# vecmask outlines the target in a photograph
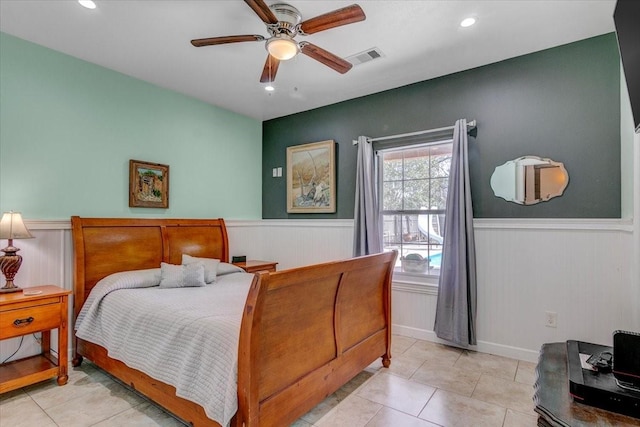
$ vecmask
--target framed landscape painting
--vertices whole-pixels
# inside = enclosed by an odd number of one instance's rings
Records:
[[[332,213],[336,211],[335,177],[335,142],[331,140],[287,147],[287,213]]]
[[[130,177],[129,182],[130,186],[129,197],[129,207],[168,208],[169,204],[169,166],[155,163],[144,162],[137,160],[129,160]]]

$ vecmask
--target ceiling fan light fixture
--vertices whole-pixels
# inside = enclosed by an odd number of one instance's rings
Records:
[[[280,62],[294,58],[299,53],[303,54],[334,70],[339,73],[344,74],[352,68],[353,64],[334,54],[306,41],[296,42],[295,37],[299,35],[305,36],[338,27],[362,21],[366,19],[364,12],[360,6],[356,4],[331,11],[303,21],[300,12],[294,7],[285,3],[277,3],[269,5],[263,0],[244,0],[247,4],[266,26],[269,38],[257,34],[236,35],[202,38],[190,40],[193,47],[199,47],[251,41],[266,41],[264,45],[268,53],[260,78],[261,83],[274,82]]]
[[[280,34],[269,39],[266,44],[266,48],[270,55],[277,59],[282,61],[290,59],[294,57],[298,54],[299,50],[299,46],[293,39],[288,36]]]

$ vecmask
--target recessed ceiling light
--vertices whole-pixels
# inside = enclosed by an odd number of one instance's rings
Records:
[[[468,17],[461,21],[460,24],[461,27],[469,27],[475,24],[477,20],[473,17]]]
[[[275,89],[272,85],[268,84],[269,85],[265,86],[265,90],[268,92],[271,92],[275,90]]]
[[[90,9],[94,9],[96,8],[96,4],[91,0],[78,0],[78,3],[84,7]]]

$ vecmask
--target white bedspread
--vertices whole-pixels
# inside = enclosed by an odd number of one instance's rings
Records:
[[[237,409],[237,362],[239,335],[243,309],[253,275],[245,273],[236,273],[219,276],[216,283],[202,287],[161,289],[156,286],[160,279],[160,269],[139,271],[139,277],[133,280],[124,276],[104,280],[93,289],[76,322],[76,335],[80,338],[107,348],[109,356],[122,362],[176,388],[177,395],[201,405],[209,417],[226,427]]]

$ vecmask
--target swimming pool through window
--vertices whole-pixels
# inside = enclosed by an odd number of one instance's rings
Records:
[[[381,205],[381,216],[383,223],[383,244],[385,250],[397,249],[399,253],[395,272],[412,276],[438,276],[440,272],[449,175],[452,151],[452,140],[446,140],[381,150],[377,152],[379,180],[379,190]]]

